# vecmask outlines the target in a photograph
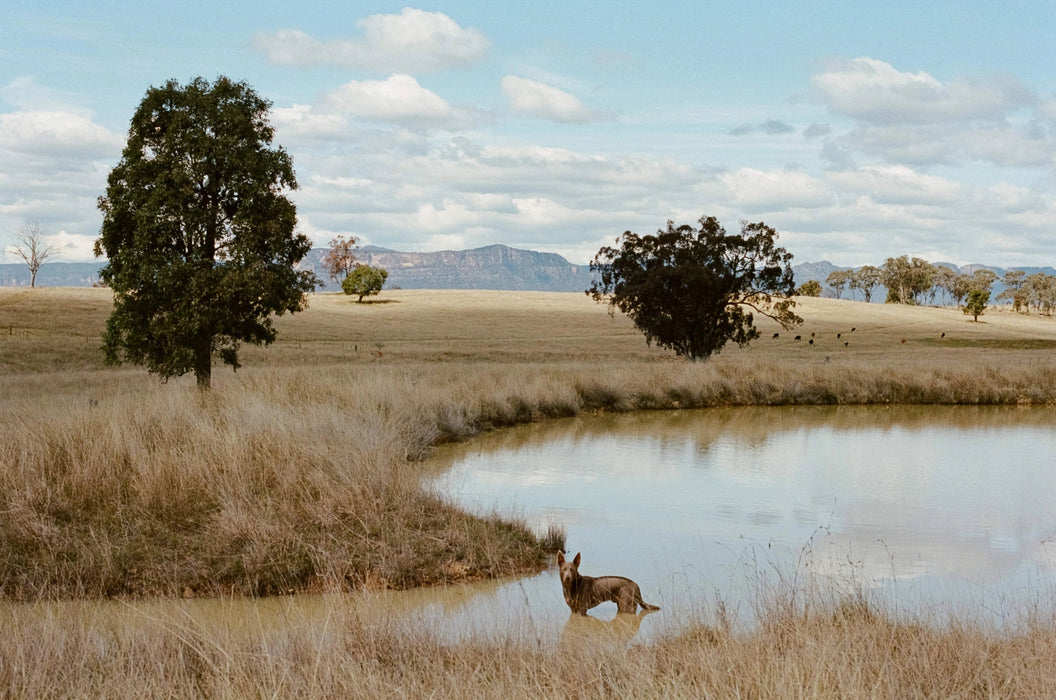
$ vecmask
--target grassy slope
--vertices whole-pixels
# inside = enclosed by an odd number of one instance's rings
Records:
[[[799,310],[807,322],[793,334],[762,324],[763,337],[748,349],[730,348],[708,363],[688,363],[646,345],[630,324],[580,295],[489,292],[392,292],[378,303],[357,305],[344,296],[318,295],[307,313],[278,319],[280,339],[271,349],[246,348],[242,371],[214,371],[215,391],[200,398],[190,378],[161,384],[136,368],[105,368],[97,344],[110,304],[106,289],[2,290],[0,300],[0,585],[3,596],[19,598],[230,590],[253,593],[316,587],[403,586],[500,574],[539,565],[544,549],[522,527],[467,517],[419,491],[415,463],[434,443],[502,425],[583,411],[741,404],[906,402],[979,403],[1056,403],[1056,321],[991,311],[977,324],[956,310],[895,307],[830,300],[804,300]],[[20,619],[0,646],[0,693],[135,696],[153,693],[241,695],[472,694],[503,696],[699,696],[705,693],[762,697],[1052,696],[1053,623],[1038,620],[1008,634],[947,625],[947,632],[866,613],[849,624],[839,606],[795,611],[779,597],[751,635],[708,628],[656,648],[629,655],[594,645],[551,653],[468,644],[452,649],[339,617],[325,639],[295,625],[282,634],[250,641],[207,638],[174,622],[136,631],[108,629],[82,620]]]

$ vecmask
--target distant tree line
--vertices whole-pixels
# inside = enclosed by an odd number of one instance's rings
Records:
[[[1000,280],[1004,290],[994,298],[997,302],[1010,303],[1015,311],[1027,313],[1033,312],[1051,315],[1056,307],[1056,276],[1040,273],[1027,274],[1024,270],[1010,270],[1000,277],[990,269],[980,269],[970,273],[960,273],[946,265],[934,265],[918,257],[901,256],[888,258],[882,267],[866,265],[860,268],[833,271],[825,280],[826,290],[813,279],[800,286],[796,291],[806,295],[817,296],[826,291],[835,298],[854,298],[857,292],[865,302],[872,301],[874,291],[882,287],[887,289],[886,302],[919,305],[955,305],[963,307],[974,292],[984,292],[989,296],[996,281]],[[980,297],[977,293],[974,298],[977,306]]]

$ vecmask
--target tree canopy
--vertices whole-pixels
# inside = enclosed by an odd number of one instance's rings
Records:
[[[730,341],[742,346],[759,337],[752,311],[773,319],[787,329],[803,321],[793,312],[794,300],[788,298],[794,290],[791,254],[776,245],[777,231],[763,223],[741,222],[741,234],[728,234],[715,217],[701,217],[699,230],[685,224],[676,228],[672,221],[654,235],[641,236],[628,231],[616,240],[617,247],[602,247],[591,263],[591,270],[599,276],[587,292],[596,302],[606,302],[629,316],[649,342],[674,350],[679,355],[695,359],[706,359]]]
[[[388,271],[384,268],[359,265],[354,268],[345,278],[341,284],[345,294],[358,296],[357,302],[361,302],[365,296],[377,295],[381,291],[388,276]]]
[[[302,310],[317,282],[313,272],[296,270],[296,264],[310,251],[311,241],[296,231],[296,210],[284,193],[297,187],[291,158],[283,148],[270,148],[274,133],[267,116],[271,105],[246,84],[221,77],[211,84],[199,77],[183,87],[173,80],[149,89],[133,116],[122,157],[109,175],[106,193],[98,203],[104,219],[94,253],[109,260],[99,275],[114,291],[114,309],[107,323],[103,342],[108,361],[141,364],[165,379],[193,371],[201,388],[210,386],[212,356],[237,369],[240,343],[270,344],[277,336],[270,315]]]
[[[972,315],[975,322],[978,322],[978,317],[984,313],[989,301],[991,290],[977,287],[970,290],[967,295],[967,300],[962,309],[964,314]]]
[[[822,286],[820,282],[812,279],[805,282],[793,291],[796,296],[820,297],[822,293]]]
[[[888,291],[888,302],[908,304],[914,303],[921,304],[925,302],[925,295],[932,289],[935,276],[935,268],[925,260],[915,257],[910,260],[908,256],[904,255],[897,258],[888,258],[882,269],[882,280]]]

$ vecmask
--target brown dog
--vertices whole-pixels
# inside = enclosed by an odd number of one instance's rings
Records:
[[[590,577],[581,575],[578,570],[581,559],[580,552],[570,561],[566,560],[563,552],[558,552],[559,571],[565,600],[574,614],[586,615],[587,610],[607,601],[615,602],[618,607],[618,613],[636,614],[639,604],[645,611],[657,611],[659,607],[644,602],[638,585],[628,578],[617,576]]]

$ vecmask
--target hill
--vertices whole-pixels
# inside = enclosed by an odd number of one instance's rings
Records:
[[[358,259],[365,264],[383,267],[389,271],[387,289],[464,289],[521,291],[584,292],[594,280],[588,265],[573,264],[558,254],[519,249],[497,244],[469,250],[426,252],[402,252],[374,246],[365,246],[357,251]],[[37,277],[38,286],[88,287],[96,283],[102,262],[53,262],[42,265]],[[857,268],[843,267],[824,261],[797,263],[793,268],[796,286],[813,279],[823,284],[832,271]],[[29,286],[30,276],[25,264],[0,264],[0,287]],[[326,276],[320,264],[328,249],[313,249],[300,264],[302,268],[313,269],[323,282],[322,291],[340,290],[339,284]],[[984,267],[993,270],[1000,278],[1007,271],[1003,268],[977,264],[959,266],[951,263],[936,263],[966,274]],[[1038,272],[1056,276],[1054,267],[1023,267],[1027,274]],[[874,300],[883,301],[887,293],[882,288],[873,294]],[[998,281],[994,286],[995,297],[1003,288]]]
[[[415,289],[468,289],[524,291],[582,292],[590,285],[592,277],[588,266],[573,264],[558,254],[517,249],[502,245],[493,245],[470,250],[427,252],[401,252],[373,246],[365,246],[357,251],[358,260],[366,264],[387,269],[389,273],[387,288]],[[336,290],[340,287],[322,272],[321,261],[327,249],[313,249],[302,265],[310,264],[325,283],[324,290]]]
[[[557,254],[517,249],[502,245],[493,245],[470,250],[427,252],[401,252],[368,245],[357,251],[357,258],[365,264],[387,268],[389,275],[386,287],[390,289],[467,289],[525,291],[581,292],[590,286],[592,277],[588,266],[574,264]],[[89,287],[96,283],[103,262],[74,263],[52,262],[43,264],[37,276],[37,286]],[[29,286],[30,274],[25,264],[1,264],[0,269],[0,287]],[[324,284],[321,291],[337,291],[341,287],[324,273],[321,262],[328,249],[313,249],[301,263],[301,268],[313,269]]]

